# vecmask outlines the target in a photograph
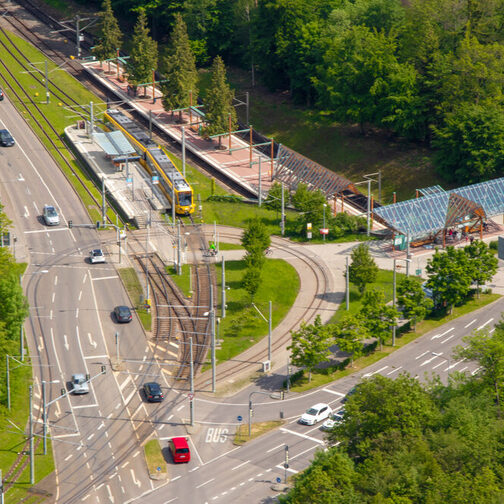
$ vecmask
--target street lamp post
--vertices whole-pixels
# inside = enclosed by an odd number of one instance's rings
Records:
[[[326,235],[325,231],[326,227],[326,222],[325,215],[327,203],[326,205],[324,202],[323,207],[323,241],[325,241]]]
[[[411,263],[411,259],[405,258],[407,259],[395,258],[393,260],[393,307],[395,310],[396,306],[396,261],[405,261],[408,266],[410,261]],[[395,346],[396,334],[396,321],[394,316],[394,322],[392,334],[392,346]]]

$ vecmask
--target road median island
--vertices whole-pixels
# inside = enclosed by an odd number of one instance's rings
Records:
[[[251,424],[251,434],[249,437],[249,428],[248,424],[242,424],[237,427],[233,442],[233,444],[239,446],[243,445],[247,442],[252,440],[280,427],[287,422],[284,420],[275,420],[271,421],[259,422]]]
[[[148,470],[149,477],[154,480],[160,480],[167,479],[168,477],[167,465],[159,441],[156,439],[152,439],[145,444],[144,449],[144,454]]]

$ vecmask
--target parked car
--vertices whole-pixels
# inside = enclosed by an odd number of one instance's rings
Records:
[[[0,89],[0,100],[1,102],[4,98],[4,94],[1,88]]]
[[[328,431],[332,429],[335,425],[342,422],[344,418],[345,410],[343,409],[333,413],[322,425],[322,429]]]
[[[322,403],[317,403],[306,411],[299,420],[299,423],[307,425],[313,425],[319,422],[328,418],[332,413],[332,409],[328,404]]]
[[[117,322],[120,323],[129,323],[132,319],[132,314],[130,308],[126,306],[116,306],[114,309],[114,314]]]
[[[143,387],[146,398],[148,402],[159,402],[163,401],[164,397],[160,385],[156,382],[148,382],[150,383],[145,383]]]
[[[89,383],[85,375],[81,373],[76,374],[72,375],[72,385],[73,387],[72,392],[78,395],[85,394],[89,393]]]
[[[14,145],[15,143],[14,139],[8,130],[4,129],[0,129],[0,144],[5,147],[15,146]]]
[[[47,226],[59,225],[60,221],[59,215],[58,214],[54,206],[50,205],[45,205],[43,209],[43,217],[45,222]]]
[[[169,440],[169,448],[173,458],[174,463],[187,463],[190,461],[191,455],[188,443],[186,438],[182,437],[175,437]]]
[[[105,257],[103,251],[100,249],[95,249],[90,251],[89,260],[91,264],[100,263],[105,263]]]

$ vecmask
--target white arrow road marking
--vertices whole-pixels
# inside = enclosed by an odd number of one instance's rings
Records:
[[[114,503],[114,498],[109,485],[106,485],[108,496],[111,502]]]
[[[136,479],[135,474],[133,469],[130,469],[130,471],[132,478],[134,484],[140,488],[141,486],[141,482]]]
[[[56,409],[55,413],[58,418],[61,414],[61,409],[59,403],[59,401],[56,401],[56,406],[55,410]]]
[[[88,338],[90,342],[90,343],[96,350],[97,344],[92,338],[91,333],[88,333]]]
[[[38,347],[39,352],[40,351],[44,350],[44,344],[43,340],[41,336],[39,336],[40,344]]]
[[[24,216],[25,218],[29,217],[30,214],[29,213],[27,206],[24,206],[25,211]]]
[[[69,350],[69,344],[67,339],[67,335],[65,333],[64,335],[64,345],[67,351]]]
[[[19,173],[18,180],[18,181],[22,182],[25,181],[25,180],[22,175],[23,174]]]

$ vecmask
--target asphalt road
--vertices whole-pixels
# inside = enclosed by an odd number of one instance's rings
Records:
[[[194,404],[197,423],[190,436],[192,460],[188,465],[174,465],[166,452],[167,439],[175,435],[187,435],[184,424],[190,416],[187,394],[169,386],[168,377],[169,362],[161,364],[156,360],[156,347],[147,341],[137,319],[126,325],[117,325],[112,316],[114,305],[130,303],[116,272],[117,264],[110,262],[103,265],[90,265],[86,260],[89,249],[98,247],[107,248],[114,240],[114,234],[76,227],[70,230],[65,226],[70,218],[76,224],[89,222],[86,211],[59,169],[7,100],[0,106],[0,126],[9,128],[17,142],[16,147],[0,149],[1,177],[1,197],[22,236],[18,237],[17,259],[30,262],[23,283],[31,307],[26,335],[34,365],[35,385],[35,412],[41,412],[41,380],[57,381],[47,385],[47,397],[50,402],[60,395],[61,389],[69,390],[70,376],[76,372],[88,373],[93,377],[90,394],[83,396],[66,395],[49,406],[49,428],[55,456],[57,485],[56,500],[61,503],[94,502],[104,503],[233,502],[268,502],[275,495],[271,484],[286,477],[284,462],[288,445],[289,465],[287,476],[302,470],[310,463],[316,450],[325,448],[324,435],[319,426],[307,427],[296,423],[302,412],[317,402],[327,402],[335,409],[342,408],[341,399],[360,379],[378,373],[393,377],[406,370],[422,379],[435,372],[445,379],[451,370],[476,372],[475,364],[451,359],[451,349],[474,329],[493,325],[500,317],[504,300],[448,324],[355,375],[302,395],[291,394],[282,402],[265,395],[253,395],[253,421],[286,418],[285,426],[241,447],[232,446],[232,437],[238,424],[247,421],[249,393],[260,391],[276,392],[267,380],[228,399],[219,399],[197,392]],[[148,478],[140,444],[150,435],[158,436],[164,448],[169,468],[169,481],[154,481]],[[141,392],[142,383],[158,380],[165,389],[166,399],[162,404],[147,404]],[[47,202],[58,207],[62,222],[60,226],[48,228],[39,215]],[[119,332],[119,353],[124,362],[123,369],[112,372],[109,359],[117,354],[115,332]],[[106,375],[99,375],[102,365],[106,365]],[[36,433],[42,434],[40,421]],[[270,380],[278,384],[278,375]]]

